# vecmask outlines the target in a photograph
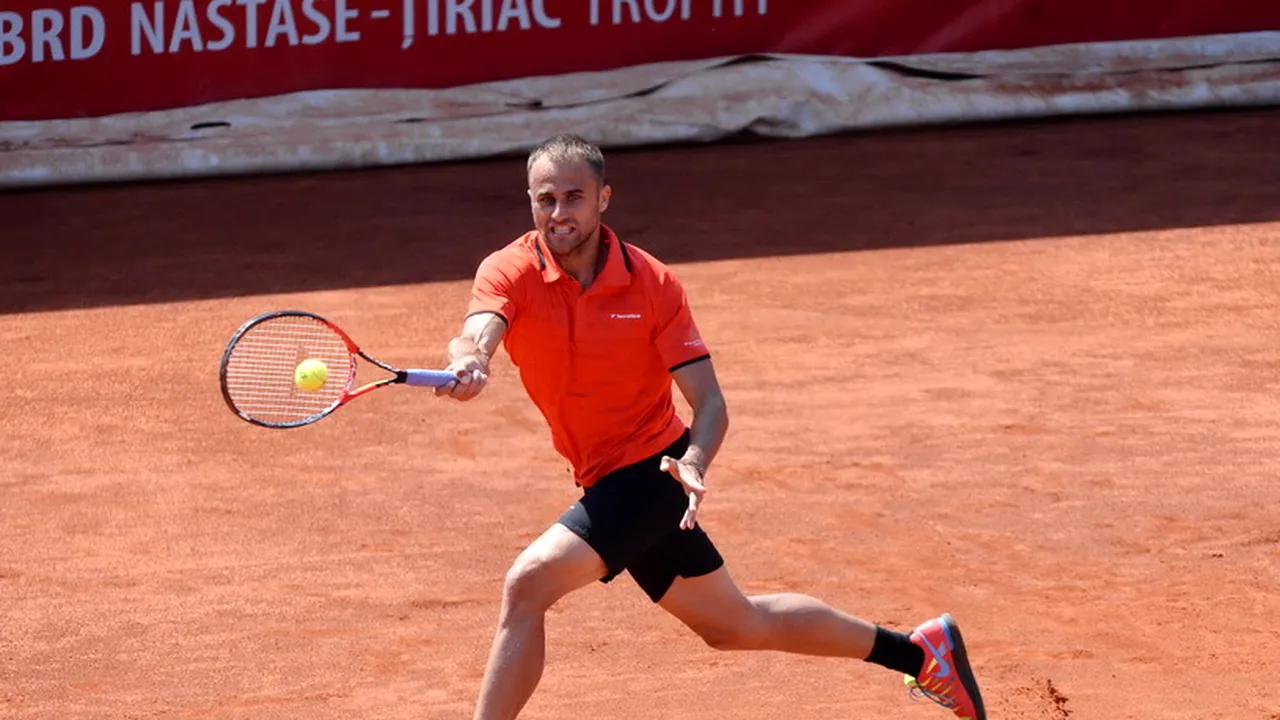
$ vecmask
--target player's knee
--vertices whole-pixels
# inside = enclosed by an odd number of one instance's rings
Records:
[[[697,628],[697,632],[703,641],[711,648],[722,651],[734,651],[759,649],[766,646],[766,633],[762,623],[756,617],[750,620],[730,625],[724,625],[718,624]]]
[[[526,611],[541,612],[550,607],[558,598],[554,590],[557,586],[554,575],[554,566],[543,558],[526,553],[517,558],[506,574],[503,593],[504,605],[508,612],[519,612]]]

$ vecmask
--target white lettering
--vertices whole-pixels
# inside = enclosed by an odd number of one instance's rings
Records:
[[[656,8],[656,0],[644,0],[644,5],[645,11],[650,20],[659,23],[665,22],[672,16],[677,8],[676,0],[665,0],[664,8],[660,13]]]
[[[258,13],[258,9],[261,5],[265,4],[267,0],[234,0],[235,4],[245,7],[245,46],[248,48],[256,48],[258,45]]]
[[[733,15],[736,17],[741,17],[746,14],[745,0],[732,0],[733,4]],[[717,18],[721,17],[723,13],[725,0],[713,0],[713,16]],[[757,14],[762,16],[767,15],[768,9],[768,4],[767,0],[757,0]]]
[[[270,20],[264,45],[268,47],[275,47],[279,35],[285,35],[290,46],[295,46],[299,44],[299,38],[291,4],[291,0],[276,0]]]
[[[438,0],[428,0],[428,35],[434,36],[439,34],[439,7]]]
[[[486,33],[493,31],[493,0],[481,0],[480,27],[480,31]]]
[[[447,0],[446,19],[446,34],[458,34],[458,19],[463,19],[463,24],[467,33],[476,33],[475,19],[471,9],[475,0]]]
[[[228,20],[221,15],[220,11],[231,4],[231,0],[212,0],[206,10],[207,17],[223,34],[217,41],[206,42],[206,48],[211,51],[220,51],[228,48],[235,40],[235,28]]]
[[[347,21],[358,17],[359,13],[358,9],[347,9],[346,0],[335,0],[335,31],[334,36],[336,42],[352,42],[360,40],[360,33],[357,31],[349,31],[347,28]]]
[[[10,65],[17,62],[25,56],[26,50],[26,44],[21,35],[24,25],[23,17],[14,11],[0,11],[0,66]]]
[[[415,23],[414,0],[402,0],[402,40],[401,49],[404,50],[411,46],[413,42]]]
[[[616,25],[622,24],[628,20],[632,23],[640,23],[646,20],[657,23],[663,23],[673,18],[678,10],[680,19],[688,21],[693,15],[692,0],[612,0],[612,22]],[[598,26],[601,22],[601,0],[589,0],[589,23],[593,26]],[[723,4],[725,0],[714,0],[712,10],[715,17],[720,17],[723,13]],[[763,14],[768,0],[757,0]],[[545,0],[534,0],[539,12]],[[744,0],[733,0],[740,9]],[[559,20],[555,20],[553,27],[560,25]]]
[[[90,58],[97,54],[103,47],[105,38],[105,19],[101,11],[94,7],[88,6],[76,6],[71,9],[70,20],[71,35],[70,40],[70,57],[75,60]],[[86,42],[85,23],[86,18],[92,27],[87,44]]]
[[[331,26],[328,17],[316,10],[315,5],[316,0],[304,0],[303,7],[303,15],[317,26],[317,32],[303,36],[302,41],[304,44],[311,45],[319,44],[328,38]]]
[[[541,27],[549,29],[553,29],[558,28],[561,24],[561,19],[557,17],[552,17],[547,14],[544,5],[544,0],[533,0],[533,14],[535,22]],[[596,10],[593,0],[593,13]]]
[[[629,8],[631,17],[631,23],[640,23],[640,9],[638,5],[638,0],[613,0],[613,25],[621,24],[622,20],[622,8],[624,4]]]
[[[31,46],[32,62],[41,62],[45,60],[45,49],[48,48],[50,58],[55,61],[60,61],[66,59],[64,53],[60,36],[63,26],[63,17],[60,11],[48,9],[37,9],[32,12],[32,33]]]
[[[173,33],[171,37],[168,49],[168,53],[177,53],[181,48],[181,44],[185,40],[190,42],[193,50],[197,52],[203,51],[203,44],[196,16],[195,6],[192,0],[181,0],[178,10]]]
[[[360,10],[352,5],[352,0],[135,0],[131,4],[131,51],[133,55],[215,51],[222,51],[236,46],[248,49],[321,44],[327,42],[359,42],[362,35],[359,29]],[[0,14],[5,23],[0,28],[0,59],[17,52],[16,63],[29,47],[42,59],[63,59],[64,52],[69,52],[72,59],[82,59],[100,53],[105,44],[105,15],[94,7],[78,6],[71,10],[70,19],[57,10],[34,11],[29,26],[35,32],[28,34],[22,32],[23,16]],[[522,20],[517,15],[504,21],[512,25]],[[67,25],[70,31],[69,40],[60,34]],[[166,2],[173,8],[173,16],[167,15]],[[32,34],[38,37],[41,44],[36,49]],[[243,8],[243,18],[239,17],[237,8]]]
[[[164,32],[164,12],[162,0],[156,0],[153,4],[153,13],[151,18],[147,17],[144,7],[141,2],[136,2],[131,5],[131,54],[136,56],[141,54],[142,50],[141,45],[144,35],[152,53],[160,54],[164,52],[163,36]]]
[[[503,4],[497,25],[497,30],[501,32],[507,29],[510,20],[515,19],[522,30],[528,30],[531,26],[531,22],[528,8],[524,0],[504,0]]]

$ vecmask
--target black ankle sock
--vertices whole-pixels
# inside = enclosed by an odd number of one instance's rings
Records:
[[[865,661],[896,670],[912,677],[918,677],[924,665],[924,651],[910,640],[909,635],[893,631],[877,626],[875,639],[872,650]]]

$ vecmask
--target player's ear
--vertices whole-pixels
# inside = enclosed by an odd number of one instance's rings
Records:
[[[611,198],[612,190],[611,186],[605,184],[601,189],[599,197],[599,211],[603,212],[607,210]]]

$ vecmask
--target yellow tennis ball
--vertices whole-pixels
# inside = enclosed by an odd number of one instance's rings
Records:
[[[294,378],[295,384],[300,388],[307,391],[315,391],[320,389],[328,379],[328,369],[325,363],[320,360],[312,358],[303,361],[296,366]]]

